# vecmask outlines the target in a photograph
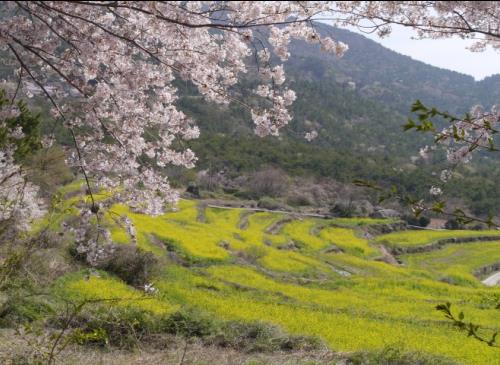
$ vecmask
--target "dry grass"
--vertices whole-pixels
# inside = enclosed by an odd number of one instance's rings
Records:
[[[152,347],[142,347],[132,351],[113,349],[72,346],[64,350],[56,359],[56,365],[166,365],[174,364],[191,365],[264,365],[268,365],[331,364],[340,359],[340,355],[328,350],[317,350],[313,352],[296,351],[292,352],[256,353],[246,353],[227,348],[223,348],[215,346],[205,346],[200,340],[194,339],[187,342],[182,338],[170,336],[164,336]],[[29,349],[26,343],[12,330],[0,330],[0,363],[6,365],[15,365],[14,359],[20,359],[24,356],[29,355]]]

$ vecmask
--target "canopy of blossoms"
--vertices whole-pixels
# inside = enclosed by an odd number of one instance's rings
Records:
[[[68,162],[81,169],[87,180],[105,188],[120,188],[120,197],[130,205],[149,214],[160,214],[166,202],[177,200],[177,194],[170,186],[161,169],[170,164],[192,168],[198,158],[181,142],[198,137],[199,131],[194,121],[187,117],[177,106],[178,93],[175,85],[177,80],[189,81],[207,101],[223,104],[237,101],[249,110],[259,136],[274,135],[291,120],[289,108],[295,99],[295,92],[286,86],[283,63],[289,56],[288,46],[293,38],[319,44],[322,49],[340,56],[347,50],[347,45],[318,33],[312,19],[330,19],[334,25],[354,25],[386,36],[392,23],[414,27],[422,37],[448,37],[456,35],[476,39],[475,50],[480,50],[489,44],[499,48],[499,2],[465,2],[431,1],[390,2],[246,1],[194,1],[190,2],[168,1],[8,1],[1,4],[0,33],[0,48],[14,67],[21,86],[28,90],[28,82],[33,84],[45,94],[55,118],[70,131],[74,144],[74,151]],[[251,102],[241,99],[234,87],[246,73],[253,73],[258,79]],[[318,132],[312,131],[305,136],[309,140],[315,138]],[[63,87],[48,87],[55,84]]]
[[[250,108],[257,135],[275,135],[291,118],[288,108],[295,99],[295,92],[283,86],[285,77],[282,64],[270,65],[271,47],[281,60],[287,60],[289,39],[296,38],[322,44],[323,48],[341,55],[348,47],[329,38],[321,38],[309,21],[314,14],[328,10],[329,3],[261,2],[76,2],[8,2],[6,12],[11,15],[0,21],[0,48],[10,53],[24,80],[34,82],[51,100],[53,113],[73,134],[75,149],[71,162],[79,166],[100,186],[110,188],[121,186],[123,198],[130,204],[150,214],[160,214],[166,201],[173,201],[178,197],[159,170],[169,164],[193,168],[196,158],[191,149],[173,148],[175,142],[198,137],[199,131],[194,122],[176,107],[177,94],[174,79],[190,80],[205,99],[218,103],[241,102],[231,92],[239,77],[248,72],[248,58],[256,55],[260,83],[255,92],[263,103]],[[68,101],[65,90],[48,90],[47,85],[54,80],[62,81],[79,96]],[[255,35],[261,25],[269,25],[267,37]]]

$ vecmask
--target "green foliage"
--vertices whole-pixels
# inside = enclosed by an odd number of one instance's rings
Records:
[[[9,290],[0,291],[0,327],[6,327],[15,326],[20,323],[33,322],[41,319],[53,313],[54,309],[51,302],[45,297],[36,295],[32,290],[28,290],[21,288],[12,288]]]
[[[261,138],[250,135],[215,134],[205,133],[197,140],[191,142],[191,146],[200,158],[198,165],[199,169],[225,170],[229,176],[236,177],[242,174],[250,174],[264,165],[273,165],[279,167],[292,176],[305,176],[328,177],[344,183],[350,183],[354,180],[372,181],[385,189],[395,186],[400,194],[409,194],[415,197],[427,197],[429,186],[436,183],[432,174],[436,168],[431,164],[424,164],[418,161],[413,164],[408,163],[410,155],[399,161],[400,151],[389,153],[384,152],[367,154],[339,146],[330,147],[326,144],[305,143],[299,139],[284,138],[280,140],[269,138]],[[500,178],[500,169],[496,168],[497,164],[494,160],[475,159],[472,169],[462,167],[456,169],[457,178],[450,181],[446,190],[446,197],[462,199],[474,214],[500,213],[500,185],[496,183]],[[423,142],[411,147],[404,147],[406,151],[416,155],[420,146],[430,142]],[[238,196],[245,198],[253,198],[249,192],[238,192]],[[471,186],[481,186],[481,189],[470,189]],[[393,136],[398,141],[402,136]],[[258,150],[255,149],[255,144],[259,146]],[[437,159],[444,157],[438,154]],[[352,137],[355,142],[356,137]]]
[[[97,328],[90,330],[85,331],[77,327],[71,334],[71,342],[80,345],[92,345],[103,346],[108,344],[109,340],[107,332],[102,328]]]
[[[243,250],[240,255],[246,260],[251,263],[257,263],[257,261],[263,258],[267,255],[267,251],[264,247],[258,246],[252,246]]]
[[[430,218],[429,218],[425,216],[421,216],[419,219],[419,225],[422,227],[427,227],[430,223]]]
[[[74,177],[70,169],[65,162],[65,153],[60,147],[54,146],[53,147],[46,149],[34,151],[27,160],[26,164],[28,167],[28,179],[40,188],[41,193],[47,196],[51,196],[55,191],[63,185],[70,183],[74,178]]]
[[[344,218],[350,218],[354,216],[355,215],[355,211],[354,207],[350,204],[346,203],[337,203],[330,209],[330,213],[334,216]]]
[[[121,348],[130,349],[136,348],[142,341],[146,341],[152,335],[162,332],[164,329],[161,322],[161,318],[154,314],[135,307],[106,307],[102,305],[88,307],[75,318],[75,322],[78,326],[72,334],[70,339],[74,342],[83,345],[95,345],[102,346],[109,345]]]
[[[457,219],[448,219],[445,224],[445,228],[451,230],[459,230],[464,229],[464,225],[460,223]]]
[[[499,77],[492,77],[477,83],[470,77],[433,67],[397,54],[355,34],[323,25],[317,25],[320,29],[351,45],[345,57],[338,59],[320,52],[319,47],[294,41],[294,51],[286,66],[290,85],[297,93],[297,100],[293,106],[294,118],[279,138],[258,138],[252,135],[253,125],[247,112],[236,104],[226,108],[218,108],[206,103],[190,88],[183,88],[182,108],[199,122],[204,132],[199,140],[193,141],[190,145],[200,158],[198,167],[215,171],[223,171],[232,176],[239,176],[243,173],[250,174],[265,166],[279,167],[290,175],[329,177],[344,183],[358,179],[373,181],[387,189],[394,184],[401,193],[428,198],[428,188],[436,182],[431,174],[445,157],[442,152],[436,153],[431,163],[410,159],[417,156],[420,147],[433,144],[433,136],[422,133],[402,133],[412,103],[419,99],[412,110],[422,115],[406,125],[406,129],[440,130],[445,119],[453,113],[458,115],[467,112],[467,108],[479,102],[488,107],[499,99]],[[500,172],[498,159],[478,159],[472,162],[473,169],[459,168],[456,172],[459,178],[451,182],[445,192],[447,197],[460,199],[477,215],[500,214]],[[319,137],[310,144],[303,139],[304,133],[312,129],[319,131]],[[245,96],[254,85],[250,79],[240,85],[240,92]],[[355,91],[346,87],[347,80],[357,84]],[[482,189],[469,189],[472,185]],[[437,106],[428,109],[427,104]],[[437,111],[448,109],[449,113]]]
[[[419,217],[418,218],[413,215],[408,215],[402,218],[410,225],[422,227],[425,227],[429,225],[430,221],[431,220],[427,217],[422,215]],[[447,227],[445,227],[448,229],[451,229]]]
[[[168,333],[185,337],[207,337],[216,331],[216,326],[219,324],[213,319],[215,318],[193,311],[179,311],[172,314],[167,318],[166,318],[162,324],[163,329]]]
[[[435,142],[439,142],[448,137],[438,132],[435,126],[437,117],[438,117],[452,125],[452,133],[453,139],[457,142],[463,142],[467,143],[470,152],[479,148],[482,146],[477,142],[471,142],[463,129],[460,132],[454,123],[460,121],[469,124],[474,124],[474,119],[468,114],[460,118],[449,113],[440,111],[434,107],[430,108],[426,106],[419,100],[418,100],[412,105],[411,112],[416,114],[418,119],[418,123],[411,119],[408,122],[404,127],[404,131],[414,129],[419,132],[428,132],[435,136]],[[485,130],[491,135],[496,135],[499,131],[493,128],[490,122],[485,122],[484,125]],[[488,146],[489,151],[500,151],[494,147],[494,141],[493,137],[488,138],[489,148]]]
[[[6,127],[0,130],[0,148],[2,148],[8,144],[12,144],[16,146],[16,148],[14,156],[17,161],[23,160],[41,148],[40,135],[40,115],[38,114],[34,115],[23,101],[18,101],[16,105],[21,113],[16,118],[9,118],[5,120]],[[11,101],[7,99],[4,90],[0,90],[0,109],[7,108],[11,106]],[[8,131],[16,129],[17,127],[21,127],[24,136],[19,139],[13,138],[9,138]]]
[[[279,201],[267,196],[263,196],[265,197],[260,198],[258,202],[258,207],[263,209],[274,210],[286,210],[288,207],[284,204],[280,202]]]

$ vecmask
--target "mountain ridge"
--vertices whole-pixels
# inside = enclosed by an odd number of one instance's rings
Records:
[[[313,65],[323,61],[323,67],[333,66],[332,71],[342,78],[351,79],[364,89],[365,95],[386,103],[404,114],[408,113],[410,104],[417,99],[430,103],[434,102],[436,107],[447,109],[451,112],[464,113],[474,104],[480,103],[487,107],[500,101],[500,75],[493,75],[477,82],[472,76],[430,65],[405,55],[400,54],[364,36],[345,29],[340,29],[321,24],[317,27],[322,34],[328,35],[349,45],[349,49],[344,56],[340,59],[319,51],[319,46],[295,41],[292,45],[292,56],[288,64],[291,71],[304,70],[304,65],[297,64],[297,57],[309,56],[308,62],[313,58]],[[395,92],[385,89],[391,86]],[[408,97],[401,98],[401,93]],[[382,85],[375,85],[378,81]]]

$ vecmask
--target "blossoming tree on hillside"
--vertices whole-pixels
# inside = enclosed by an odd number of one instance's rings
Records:
[[[474,50],[482,50],[488,45],[499,48],[499,4],[495,2],[450,2],[446,1],[378,2],[294,2],[282,1],[260,2],[188,2],[78,1],[69,2],[14,1],[1,4],[0,33],[0,46],[4,59],[17,69],[18,86],[26,90],[30,82],[43,92],[52,108],[52,114],[73,137],[74,151],[68,162],[81,169],[87,180],[107,189],[121,187],[121,199],[130,205],[149,214],[160,214],[166,202],[176,201],[177,195],[160,169],[170,164],[191,168],[195,165],[196,157],[190,149],[182,149],[182,142],[199,136],[197,125],[176,106],[177,95],[176,80],[188,80],[206,100],[222,104],[236,102],[245,106],[251,114],[258,136],[275,135],[291,120],[289,108],[295,99],[295,93],[286,86],[283,63],[289,56],[288,46],[293,38],[320,44],[322,49],[340,56],[347,50],[347,45],[317,33],[313,19],[329,19],[335,25],[353,25],[385,35],[389,33],[391,24],[398,24],[415,28],[421,37],[441,38],[455,36],[475,39]],[[246,73],[253,73],[259,80],[251,101],[245,100],[235,93],[234,86]],[[318,133],[312,130],[305,136],[309,141]],[[468,155],[457,151],[450,155],[457,157]],[[63,87],[48,87],[55,83]],[[98,210],[93,201],[92,208]]]

